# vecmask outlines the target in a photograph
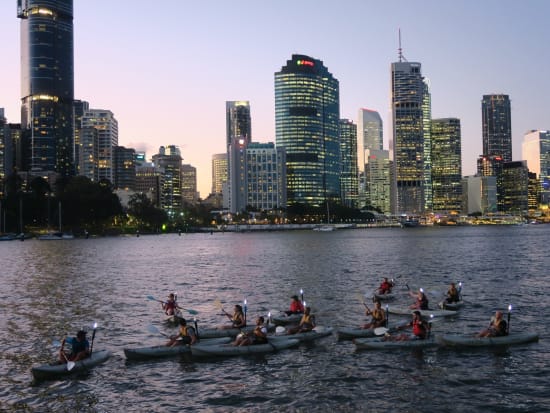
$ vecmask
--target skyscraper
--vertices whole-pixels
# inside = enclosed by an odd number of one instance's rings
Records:
[[[227,181],[228,177],[228,153],[221,153],[212,155],[212,183],[211,194],[222,194],[223,186]]]
[[[460,120],[456,118],[445,118],[441,119],[433,119],[431,132],[432,144],[432,166],[431,170],[433,190],[433,211],[460,211],[462,207],[462,189],[461,150],[461,129]]]
[[[490,157],[501,157],[504,162],[512,162],[511,112],[510,100],[508,95],[498,94],[494,95],[484,95],[482,101],[482,128],[483,150],[483,156]]]
[[[226,101],[226,146],[231,145],[233,138],[243,138],[246,144],[251,142],[251,120],[250,105],[248,101]]]
[[[522,158],[526,160],[529,171],[535,173],[539,183],[538,193],[540,194],[539,198],[539,202],[544,205],[550,204],[550,131],[532,130],[524,135],[524,139],[522,145]]]
[[[21,124],[24,131],[24,159],[23,164],[25,169],[41,173],[48,172],[55,172],[63,176],[74,175],[74,135],[73,112],[74,88],[73,23],[73,0],[17,0],[17,15],[21,20],[21,87],[22,93]]]
[[[357,154],[357,125],[348,119],[340,119],[340,143],[341,165],[341,190],[342,204],[350,208],[357,207],[358,201],[358,177]]]
[[[276,145],[284,148],[286,152],[287,184],[287,201],[289,205],[298,203],[321,206],[329,201],[340,202],[340,158],[339,135],[339,83],[324,65],[322,61],[303,55],[293,55],[280,72],[275,73],[275,99]]]
[[[426,104],[429,100],[427,86],[421,72],[421,63],[404,61],[400,55],[400,61],[391,64],[391,103],[393,128],[393,198],[392,210],[394,214],[421,214],[425,212],[425,170],[427,166],[425,162],[425,145],[424,136]]]
[[[106,179],[114,184],[114,149],[118,144],[118,122],[110,110],[96,109],[90,109],[83,114],[82,119],[82,129],[93,128],[97,130],[97,164],[98,180]]]
[[[376,111],[364,108],[360,108],[358,113],[357,136],[357,151],[359,160],[358,161],[359,171],[365,171],[365,164],[368,159],[367,149],[378,150],[383,149],[383,122],[380,114]]]
[[[182,159],[179,147],[172,145],[165,146],[160,146],[158,154],[153,155],[152,160],[156,168],[159,168],[162,176],[161,201],[161,206],[167,213],[170,218],[174,218],[175,215],[181,211],[182,205],[182,186],[181,181],[182,175],[181,171],[182,165]]]

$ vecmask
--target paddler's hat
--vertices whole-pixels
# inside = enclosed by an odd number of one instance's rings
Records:
[[[80,337],[85,338],[87,333],[86,331],[82,330],[81,330],[77,332],[77,337]]]
[[[297,295],[293,295],[291,298],[295,300],[298,300],[299,299]]]

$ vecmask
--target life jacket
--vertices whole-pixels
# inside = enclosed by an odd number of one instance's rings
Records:
[[[297,301],[292,301],[290,305],[290,311],[294,313],[299,313],[304,312],[304,308],[301,302]]]
[[[424,339],[426,335],[426,328],[424,324],[421,320],[414,320],[412,325],[413,329],[412,331],[414,335],[422,339]]]
[[[375,321],[383,321],[385,318],[385,314],[383,309],[374,309],[372,313],[372,320]]]
[[[310,313],[309,315],[305,314],[304,314],[301,319],[300,325],[301,324],[306,324],[313,325],[313,317]]]
[[[242,313],[238,312],[239,313],[234,313],[232,317],[232,324],[236,326],[242,324],[244,320],[244,316]]]

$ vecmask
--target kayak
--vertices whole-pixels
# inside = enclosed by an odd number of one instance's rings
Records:
[[[255,326],[251,325],[241,329],[235,328],[223,329],[219,328],[203,329],[199,329],[199,335],[201,339],[207,339],[225,337],[236,337],[239,333],[244,332],[250,332],[254,330]],[[267,325],[268,332],[273,332],[275,329],[275,325]]]
[[[33,377],[37,380],[47,380],[61,378],[75,373],[89,370],[89,369],[106,361],[110,356],[110,352],[106,350],[102,350],[100,351],[93,352],[91,356],[85,359],[75,362],[74,367],[70,370],[67,369],[67,364],[46,364],[38,366],[32,368]]]
[[[376,336],[374,328],[367,329],[355,328],[343,328],[336,331],[338,340],[350,340],[356,338],[368,338]],[[390,333],[397,331],[401,327],[407,325],[408,323],[403,324],[398,324],[390,327],[387,332]]]
[[[429,317],[433,315],[433,317],[442,317],[453,316],[459,313],[457,311],[445,310],[441,310],[432,309],[428,310],[420,310],[422,317]],[[393,314],[402,315],[410,315],[417,310],[413,309],[400,307],[395,307],[389,306],[388,309],[389,313]]]
[[[295,339],[301,342],[308,342],[313,341],[317,339],[331,335],[333,331],[333,327],[325,327],[317,326],[311,331],[303,332],[292,334],[272,335],[267,337],[271,342],[275,341],[276,342],[282,340],[291,339]]]
[[[124,348],[124,354],[128,360],[145,360],[147,359],[173,357],[183,354],[190,354],[191,350],[189,345],[178,345],[171,347],[164,345],[159,345],[157,346],[134,348]],[[200,344],[209,345],[216,345],[228,343],[232,340],[231,337],[220,337],[222,338],[217,338],[202,340],[201,339]]]
[[[298,346],[300,342],[298,339],[290,338],[286,339],[269,340],[268,344],[256,344],[241,346],[233,346],[229,344],[212,345],[198,344],[191,347],[191,353],[193,357],[226,357],[253,354],[259,354],[270,353],[293,347]]]
[[[446,310],[457,311],[464,305],[464,302],[462,300],[457,302],[452,303],[448,303],[444,301],[439,304],[439,307]]]
[[[433,334],[430,337],[422,340],[418,339],[399,341],[384,341],[385,337],[354,339],[353,341],[357,349],[390,349],[421,348],[426,348],[438,346],[438,340]]]
[[[392,300],[397,296],[393,293],[379,294],[376,292],[374,292],[373,295],[374,298],[380,301],[387,301]]]
[[[490,347],[496,347],[513,345],[529,343],[538,341],[539,337],[537,333],[512,333],[507,336],[495,337],[485,337],[481,338],[469,336],[445,334],[440,339],[442,344],[446,346],[459,348]]]
[[[286,315],[286,313],[282,313],[277,316],[272,316],[271,319],[274,325],[279,326],[277,325],[283,326],[293,324],[299,324],[300,321],[303,315],[304,314],[296,314]]]

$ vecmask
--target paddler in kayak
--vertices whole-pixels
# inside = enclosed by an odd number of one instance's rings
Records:
[[[167,301],[163,302],[161,302],[162,309],[164,310],[165,314],[169,316],[176,315],[177,311],[177,304],[176,300],[175,295],[174,293],[169,293]]]
[[[233,346],[242,346],[260,344],[267,344],[267,329],[265,325],[265,318],[261,316],[256,319],[256,326],[254,330],[250,333],[240,333],[237,337],[234,343],[233,341]]]
[[[311,331],[315,326],[315,316],[311,312],[311,307],[307,306],[298,326],[288,329],[289,334],[295,334],[295,333]]]
[[[456,287],[455,283],[453,282],[452,282],[446,294],[445,303],[451,304],[452,303],[456,303],[460,301],[460,295],[459,291]]]
[[[492,317],[489,327],[476,335],[476,337],[498,337],[507,335],[507,324],[503,317],[503,313],[500,311],[496,311],[494,317]]]
[[[379,287],[377,293],[381,295],[388,294],[390,294],[394,285],[394,283],[390,281],[389,281],[387,277],[385,277]]]
[[[367,329],[381,327],[385,326],[386,317],[385,312],[382,308],[380,300],[375,300],[375,308],[372,310],[365,304],[366,309],[365,314],[367,316],[371,315],[372,317],[370,322],[362,326],[363,329]]]
[[[408,324],[398,327],[398,329],[404,329],[402,328],[412,327],[412,333],[408,334],[403,334],[396,336],[387,336],[383,339],[386,341],[396,341],[419,340],[423,340],[427,338],[429,333],[430,328],[429,324],[422,320],[421,314],[418,310],[413,312],[412,319]]]
[[[297,295],[295,295],[291,297],[292,301],[291,302],[289,311],[285,312],[287,316],[289,316],[295,314],[300,314],[304,313],[304,307]]]
[[[180,326],[179,328],[178,335],[171,336],[169,342],[165,345],[171,347],[177,345],[183,345],[187,344],[192,345],[197,342],[197,336],[194,328],[187,325],[185,318],[180,318],[179,321]]]
[[[428,310],[429,308],[429,302],[427,297],[422,288],[421,287],[417,293],[410,291],[409,290],[409,295],[417,300],[409,307],[410,309],[423,310]]]
[[[231,320],[231,325],[224,325],[219,328],[225,329],[238,328],[242,328],[246,327],[246,321],[242,306],[238,304],[234,306],[234,311],[232,315],[228,313],[222,309],[223,313]]]
[[[60,363],[66,363],[67,361],[71,361],[75,362],[89,357],[90,353],[90,344],[86,337],[86,331],[82,330],[77,332],[76,337],[70,337],[63,339],[59,353]],[[71,345],[70,353],[68,354],[65,353],[65,342]]]

